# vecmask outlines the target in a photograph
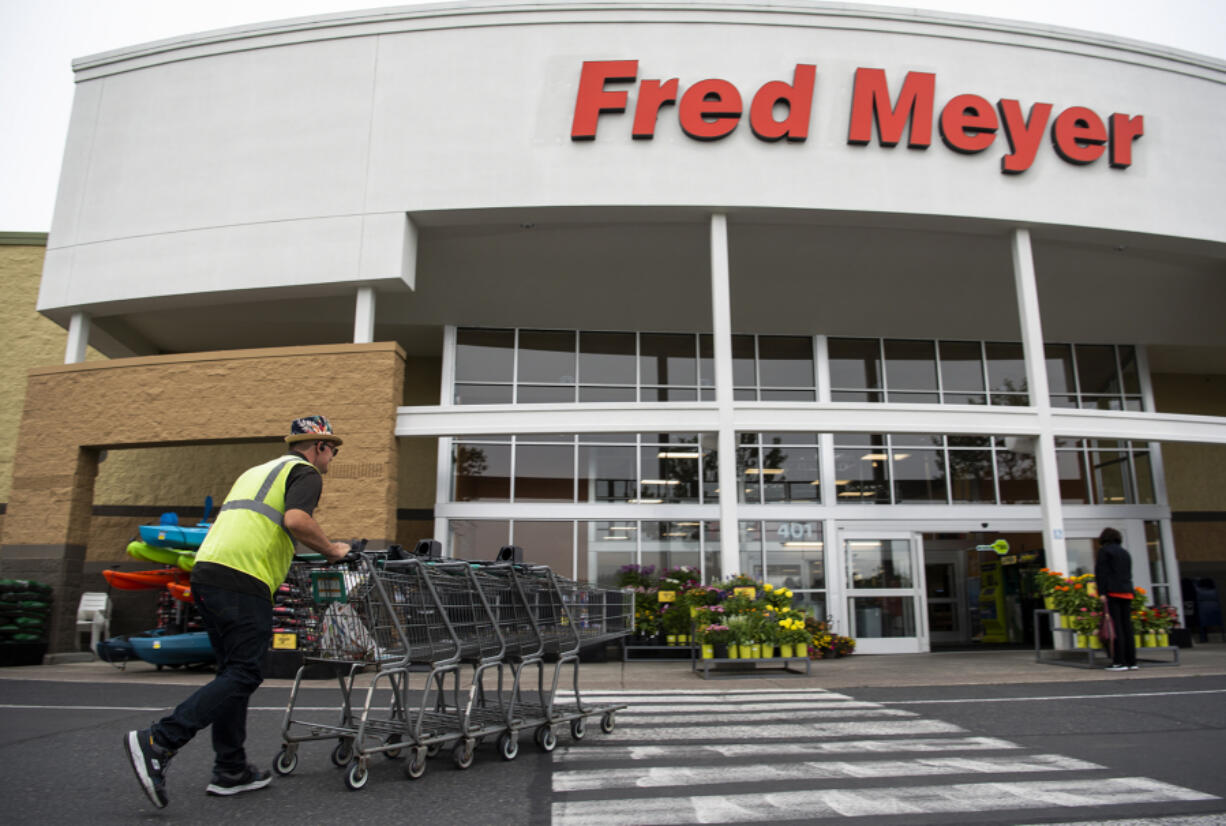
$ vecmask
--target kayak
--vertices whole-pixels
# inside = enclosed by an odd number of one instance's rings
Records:
[[[207,632],[192,632],[180,634],[165,634],[160,631],[156,631],[147,636],[132,635],[129,639],[135,655],[145,661],[158,666],[168,666],[210,663],[215,662],[215,654],[210,644]]]
[[[104,640],[100,640],[96,646],[96,653],[101,660],[110,663],[125,663],[135,657],[128,635],[122,635]]]
[[[104,570],[102,573],[108,584],[119,590],[144,590],[160,588],[176,583],[185,583],[189,577],[181,569],[175,568],[162,569],[143,571],[128,571]]]
[[[191,604],[193,601],[190,585],[178,582],[169,582],[166,586],[174,598],[182,602]]]
[[[186,570],[190,570],[190,566],[194,563],[194,551],[167,548],[154,546],[142,541],[131,541],[127,547],[127,553],[135,558],[167,565],[177,566]],[[180,560],[184,557],[191,557],[191,562],[185,567]]]
[[[144,542],[157,547],[166,548],[195,550],[200,546],[209,529],[209,525],[183,526],[175,524],[139,525],[139,530],[141,538]]]

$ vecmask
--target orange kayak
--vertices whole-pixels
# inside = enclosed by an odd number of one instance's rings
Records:
[[[174,598],[180,601],[191,604],[193,601],[190,585],[177,582],[169,582],[166,586]]]
[[[145,590],[165,587],[171,583],[186,584],[190,579],[190,574],[178,568],[167,568],[158,570],[138,571],[126,571],[106,570],[102,572],[104,577],[111,586],[120,590]]]

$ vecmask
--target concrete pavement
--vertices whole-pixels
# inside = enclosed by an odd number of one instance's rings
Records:
[[[829,688],[964,685],[1004,685],[1047,682],[1083,682],[1095,680],[1137,680],[1214,675],[1226,675],[1226,643],[1210,642],[1179,650],[1179,665],[1170,666],[1142,662],[1140,670],[1119,673],[1036,662],[1033,650],[965,651],[902,655],[854,655],[840,659],[812,661],[809,674],[790,674],[760,668],[753,674],[714,672],[708,681],[692,671],[689,662],[637,660],[581,663],[580,690],[702,690],[772,688]],[[100,683],[134,683],[148,685],[198,685],[211,679],[211,671],[162,670],[137,660],[122,670],[104,662],[90,661],[1,668],[0,679],[41,680]],[[264,684],[271,687],[292,685],[291,680],[269,679]],[[327,681],[311,681],[322,688],[332,684]],[[564,688],[570,678],[569,671],[563,673]]]

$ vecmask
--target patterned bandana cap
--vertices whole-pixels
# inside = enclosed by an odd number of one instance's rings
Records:
[[[330,422],[322,415],[297,418],[292,422],[290,435],[285,437],[285,441],[290,443],[311,440],[322,440],[334,442],[338,445],[343,441],[333,433]]]

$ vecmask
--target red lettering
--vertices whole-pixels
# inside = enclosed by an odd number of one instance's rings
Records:
[[[848,143],[856,145],[867,145],[871,140],[875,120],[881,145],[893,147],[901,141],[903,128],[910,124],[908,144],[910,148],[927,149],[931,142],[935,73],[908,72],[898,96],[897,104],[890,108],[888,88],[885,71],[881,69],[857,68],[855,76]]]
[[[1028,117],[1023,118],[1020,103],[1012,99],[1001,99],[997,105],[1004,124],[1005,134],[1010,147],[1010,153],[1001,159],[1001,171],[1005,174],[1019,174],[1030,168],[1036,156],[1053,106],[1048,103],[1037,103],[1032,106]]]
[[[942,111],[939,122],[939,128],[942,139],[946,146],[959,153],[972,154],[985,150],[994,141],[998,123],[995,113],[990,103],[979,95],[963,94],[955,97],[948,102]]]
[[[624,91],[605,91],[605,84],[613,82],[632,82],[637,74],[638,60],[617,61],[585,61],[582,68],[572,124],[572,141],[595,140],[599,114],[625,112],[628,94]]]
[[[752,131],[761,140],[774,142],[786,137],[788,141],[803,141],[807,139],[813,96],[816,70],[814,65],[798,64],[794,71],[793,83],[789,85],[783,81],[771,81],[763,85],[751,101],[749,121]],[[782,121],[775,121],[774,116],[774,107],[781,102],[787,105],[789,115]]]
[[[664,105],[676,103],[679,85],[678,79],[671,79],[665,82],[650,79],[641,81],[632,129],[632,139],[653,139],[659,111]]]
[[[1089,164],[1101,157],[1108,138],[1106,127],[1098,116],[1088,108],[1075,106],[1064,110],[1055,120],[1052,127],[1052,139],[1056,152],[1067,162],[1080,165]]]
[[[1132,162],[1132,142],[1144,135],[1144,118],[1140,115],[1130,117],[1126,114],[1114,113],[1110,119],[1110,166],[1114,168],[1128,168]]]
[[[679,117],[682,130],[690,137],[698,140],[711,141],[725,137],[735,129],[742,113],[742,101],[738,90],[730,82],[720,79],[706,79],[696,83],[688,89],[682,97],[679,108]]]

